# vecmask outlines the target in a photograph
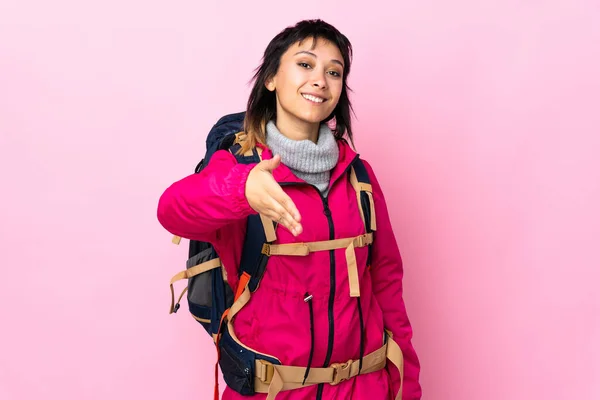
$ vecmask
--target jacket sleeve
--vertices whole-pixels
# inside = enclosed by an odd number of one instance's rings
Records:
[[[404,356],[404,373],[403,400],[417,400],[421,398],[422,392],[419,381],[420,369],[420,362],[411,341],[413,332],[407,313],[403,297],[403,267],[402,260],[391,224],[384,196],[379,184],[370,165],[365,163],[372,184],[375,208],[377,229],[372,250],[372,267],[371,271],[374,293],[383,313],[385,328],[391,331],[395,341],[399,344]],[[394,394],[399,389],[400,377],[396,368],[389,368],[392,379]]]
[[[214,153],[209,163],[204,170],[199,173],[188,176],[174,183],[166,189],[159,200],[157,214],[158,220],[165,229],[171,233],[189,239],[210,242],[214,242],[219,229],[233,222],[247,217],[255,212],[250,206],[245,196],[245,186],[249,173],[256,164],[239,164],[233,155],[226,151],[222,150]]]

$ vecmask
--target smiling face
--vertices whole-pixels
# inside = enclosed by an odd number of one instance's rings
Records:
[[[301,132],[316,133],[321,122],[331,115],[338,103],[343,87],[343,57],[337,46],[328,41],[319,38],[315,43],[311,38],[293,45],[282,55],[277,73],[265,83],[266,89],[276,92],[277,108],[277,126],[282,132],[287,131],[293,135],[292,131]]]

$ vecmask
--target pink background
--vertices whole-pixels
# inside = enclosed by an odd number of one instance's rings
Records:
[[[356,49],[351,82],[358,121],[354,124],[359,152],[373,164],[385,190],[405,264],[406,300],[415,331],[414,343],[421,358],[424,400],[600,399],[600,297],[599,293],[600,185],[600,6],[596,0],[500,1],[338,2],[218,1],[4,1],[0,2],[0,170],[2,189],[0,213],[0,322],[0,399],[211,399],[214,352],[210,339],[186,311],[169,317],[169,278],[183,267],[188,245],[176,247],[154,217],[158,198],[169,183],[191,172],[204,150],[204,135],[220,116],[243,109],[249,90],[247,84],[269,40],[284,27],[308,16],[325,18],[349,36]]]

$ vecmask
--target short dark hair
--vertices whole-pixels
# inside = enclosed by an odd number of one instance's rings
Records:
[[[331,25],[319,19],[299,21],[296,25],[286,28],[273,38],[265,50],[261,65],[257,68],[253,77],[254,84],[248,100],[244,127],[247,137],[243,147],[245,151],[252,147],[258,142],[265,143],[265,127],[267,122],[276,117],[276,100],[275,93],[270,91],[265,87],[265,83],[278,72],[282,55],[295,43],[300,43],[309,38],[313,38],[313,48],[319,38],[328,41],[337,46],[342,55],[344,64],[342,92],[337,105],[331,115],[326,118],[324,122],[328,122],[335,118],[334,136],[339,140],[345,135],[353,142],[351,123],[352,106],[348,94],[349,88],[347,82],[352,59],[352,46],[348,38]]]

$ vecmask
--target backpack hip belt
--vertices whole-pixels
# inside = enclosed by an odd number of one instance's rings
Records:
[[[305,367],[275,365],[263,360],[255,360],[255,374],[254,387],[256,393],[267,393],[267,400],[273,400],[279,392],[301,388],[322,383],[327,383],[331,385],[336,385],[351,378],[385,369],[388,359],[398,368],[401,378],[401,386],[394,400],[402,400],[403,366],[403,356],[398,344],[393,340],[390,333],[386,331],[386,343],[379,349],[365,356],[362,362],[362,370],[359,366],[359,360],[350,360],[345,363],[335,363],[327,368],[311,368],[307,378],[304,379]]]

